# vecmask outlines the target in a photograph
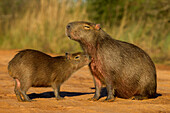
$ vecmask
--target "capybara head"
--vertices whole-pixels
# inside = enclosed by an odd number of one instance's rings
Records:
[[[78,67],[76,68],[83,67],[84,65],[88,65],[91,61],[90,57],[86,54],[81,52],[77,52],[79,53],[69,54],[71,53],[66,53],[65,55],[67,60],[69,60],[73,66]]]
[[[101,29],[99,24],[89,23],[90,22],[76,21],[78,22],[73,22],[69,23],[66,27],[66,33],[69,38],[77,41],[85,41],[83,42],[88,43],[95,42],[97,40],[97,36],[95,35],[99,35],[99,33]]]

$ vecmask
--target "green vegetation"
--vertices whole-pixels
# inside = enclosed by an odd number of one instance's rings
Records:
[[[169,61],[170,61],[170,4],[169,0],[154,0],[150,1],[146,0],[0,0],[0,49],[18,49],[31,48],[54,53],[73,52],[80,51],[81,49],[78,43],[70,40],[66,37],[65,32],[65,27],[68,22],[81,20],[88,21],[101,24],[103,29],[114,38],[132,43],[137,45],[143,49],[153,58],[155,62],[163,63]]]
[[[27,11],[23,6],[23,10],[22,8],[17,12],[11,10],[11,13],[9,13],[2,15],[3,11],[0,16],[5,18],[1,18],[1,28],[3,32],[0,32],[0,40],[1,38],[0,48],[5,49],[13,49],[20,48],[18,49],[27,48],[32,48],[44,51],[49,52],[61,53],[69,51],[74,52],[80,50],[79,44],[73,41],[71,41],[66,37],[65,32],[65,26],[66,26],[68,22],[78,20],[87,20],[85,12],[85,8],[81,7],[82,2],[76,2],[64,0],[62,1],[63,2],[54,0],[46,1],[47,0],[38,1],[30,0],[33,2],[28,2],[25,0],[19,0],[22,1],[27,2]],[[12,0],[8,0],[5,2],[9,2]],[[20,6],[16,6],[17,8]],[[9,16],[6,18],[4,17]],[[16,1],[18,0],[13,0]]]

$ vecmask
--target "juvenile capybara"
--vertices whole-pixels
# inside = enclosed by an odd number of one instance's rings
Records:
[[[71,75],[73,73],[82,67],[89,64],[90,62],[89,56],[79,52],[77,53],[71,54],[67,53],[65,54],[67,55],[63,56],[52,57],[42,52],[35,50],[28,49],[20,51],[17,55],[16,53],[15,57],[9,62],[8,69],[9,75],[14,78],[15,82],[15,86],[14,90],[18,101],[31,101],[31,99],[26,95],[26,91],[31,87],[46,87],[50,86],[53,88],[55,96],[57,100],[62,98],[59,93],[61,84],[68,79]]]
[[[101,29],[100,25],[92,23],[80,21],[81,22],[73,22],[69,23],[66,27],[66,33],[69,38],[73,40],[78,41],[85,52],[91,56],[92,60],[89,65],[91,71],[94,78],[95,88],[95,93],[94,97],[89,100],[98,100],[100,96],[101,88],[102,84],[106,85],[107,92],[107,96],[106,101],[114,101],[114,96],[125,98],[131,98],[139,100],[154,97],[156,93],[157,85],[156,70],[154,64],[151,59],[143,50],[136,46],[132,44],[114,39]]]

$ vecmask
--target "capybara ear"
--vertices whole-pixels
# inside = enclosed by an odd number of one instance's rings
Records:
[[[65,53],[66,59],[70,60],[68,59],[71,59],[71,54],[67,52]]]
[[[101,29],[100,24],[96,24],[95,28],[96,30],[100,30]]]

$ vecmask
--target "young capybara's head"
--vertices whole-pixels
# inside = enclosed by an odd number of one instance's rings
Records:
[[[78,41],[83,43],[84,40],[84,43],[90,43],[94,41],[95,42],[97,38],[97,34],[98,36],[101,29],[99,24],[89,23],[90,22],[76,21],[78,22],[73,22],[69,23],[66,27],[66,33],[69,38],[73,40]]]
[[[74,54],[66,53],[65,55],[67,60],[69,60],[72,66],[77,68],[77,69],[89,64],[91,62],[91,58],[89,57],[90,56],[82,52],[77,52],[79,53],[72,53]]]

